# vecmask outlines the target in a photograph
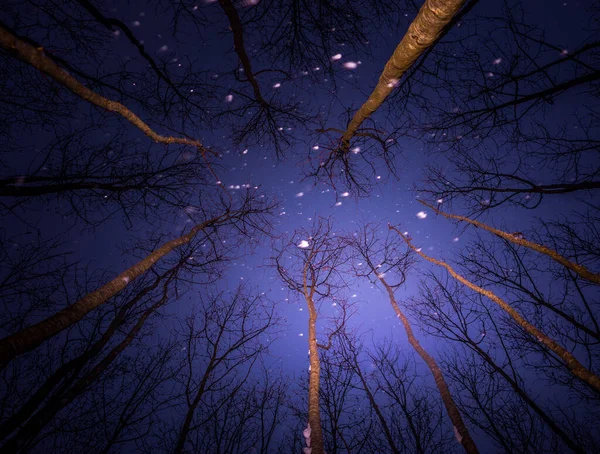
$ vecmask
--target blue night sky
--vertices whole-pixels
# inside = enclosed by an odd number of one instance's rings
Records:
[[[234,292],[239,285],[274,307],[282,323],[259,339],[270,347],[260,360],[270,378],[283,382],[287,399],[270,445],[211,444],[217,432],[200,422],[214,402],[207,394],[182,452],[302,452],[306,439],[308,368],[308,309],[302,294],[289,289],[274,266],[275,252],[286,246],[283,258],[293,265],[320,219],[330,219],[332,238],[354,238],[366,224],[376,226],[375,236],[384,239],[394,225],[425,255],[451,264],[457,271],[521,309],[529,321],[554,337],[596,375],[600,372],[598,282],[585,281],[572,288],[559,264],[520,245],[521,267],[513,276],[531,291],[527,295],[506,280],[494,280],[489,271],[476,275],[477,264],[511,262],[511,245],[480,228],[449,220],[418,202],[424,199],[446,212],[464,216],[545,245],[595,273],[599,271],[599,182],[599,8],[591,1],[478,1],[443,37],[364,125],[377,133],[389,149],[391,172],[375,139],[354,137],[348,155],[363,177],[360,187],[349,185],[338,167],[332,180],[311,175],[339,144],[340,133],[374,88],[383,69],[423,2],[324,2],[364,17],[363,29],[349,19],[341,28],[329,30],[328,55],[314,55],[308,47],[301,63],[293,60],[282,42],[267,42],[270,33],[277,37],[276,19],[289,7],[313,2],[232,0],[244,29],[245,48],[265,100],[281,107],[294,103],[306,119],[277,118],[279,150],[270,136],[236,133],[256,108],[244,108],[253,95],[234,47],[231,26],[217,1],[8,1],[0,7],[0,27],[39,44],[63,69],[104,97],[121,102],[161,135],[195,139],[216,152],[208,169],[192,147],[156,144],[127,121],[82,100],[2,47],[0,154],[1,258],[2,338],[51,316],[115,277],[162,244],[185,233],[222,200],[251,193],[279,203],[268,217],[269,235],[252,232],[245,238],[229,226],[197,245],[196,258],[215,246],[227,257],[214,273],[187,274],[123,355],[128,358],[153,354],[170,341],[176,346],[167,367],[174,374],[157,388],[155,399],[170,402],[128,429],[144,435],[110,441],[111,415],[100,424],[101,397],[109,400],[121,392],[102,376],[30,437],[27,417],[8,433],[0,426],[5,452],[173,452],[185,411],[186,354],[185,322],[216,291]],[[600,438],[593,422],[600,419],[600,390],[572,376],[556,354],[541,346],[488,300],[458,285],[444,270],[414,253],[404,284],[395,290],[395,298],[408,317],[418,340],[439,363],[479,452],[598,452]],[[338,267],[345,285],[336,294],[318,300],[317,340],[324,343],[341,315],[340,300],[354,311],[345,328],[361,339],[360,364],[395,435],[396,451],[390,446],[361,385],[354,381],[339,422],[345,427],[336,435],[325,429],[326,452],[462,452],[428,367],[412,348],[385,289],[372,272],[367,280],[353,274],[364,260],[349,253]],[[144,217],[141,201],[133,202],[127,217],[109,190],[13,198],[2,189],[35,185],[33,176],[55,176],[69,158],[73,168],[83,168],[93,148],[121,142],[121,151],[99,153],[98,169],[128,167],[138,149],[156,165],[200,162],[205,181],[187,188],[185,202],[175,207],[159,204]],[[36,388],[57,368],[88,350],[124,302],[115,297],[83,320],[4,367],[0,424],[9,424]],[[413,378],[408,408],[418,414],[420,398],[431,404],[433,442],[423,447],[400,435],[408,423],[398,414],[371,353],[378,346],[397,347]],[[423,301],[428,287],[450,315],[452,308],[431,276],[445,283],[467,315],[464,321],[480,346],[538,403],[547,419],[522,400],[462,342],[445,339],[438,312]],[[523,186],[506,175],[518,176],[539,185],[587,183],[589,188],[542,196],[525,190],[498,204],[503,194],[479,190],[453,194],[431,184],[436,168],[440,185],[467,182],[470,163],[504,174],[486,181],[499,186]],[[44,293],[42,284],[57,277],[25,277],[39,265],[18,266],[25,250],[41,251],[50,241],[71,266],[51,295]],[[89,11],[91,7],[123,23],[187,98],[180,102],[118,25],[101,26]],[[457,126],[461,113],[547,90],[549,94],[498,112],[473,128],[476,118]],[[60,398],[93,365],[92,361],[58,385],[35,410]],[[86,130],[77,155],[64,157],[52,141]],[[349,425],[363,416],[374,424],[367,443],[346,449],[336,437],[358,439],[365,425]],[[563,310],[591,331],[570,326],[551,309],[523,303],[536,298]],[[487,386],[488,413],[478,407],[464,383]],[[104,374],[130,383],[128,366],[115,364]],[[264,379],[259,366],[250,370],[246,383]],[[75,213],[71,203],[80,195],[87,214]],[[555,86],[584,77],[590,79],[553,92]],[[344,363],[337,349],[328,351],[329,361]],[[565,238],[552,221],[573,229]],[[457,352],[466,356],[460,367],[452,368]],[[226,426],[219,412],[206,419]],[[199,375],[205,366],[201,361],[189,368]],[[385,277],[398,279],[397,269],[387,269]],[[552,419],[567,435],[548,427]],[[9,286],[13,275],[23,285]],[[321,407],[323,426],[330,420]],[[199,350],[209,344],[199,336]],[[153,408],[147,401],[137,411]],[[117,332],[123,337],[131,324]]]

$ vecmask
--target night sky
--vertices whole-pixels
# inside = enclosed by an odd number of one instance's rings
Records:
[[[408,340],[402,319],[390,304],[386,281],[420,344],[438,364],[478,452],[600,452],[600,248],[600,84],[600,10],[594,1],[465,1],[461,11],[394,85],[390,95],[346,145],[340,140],[352,117],[373,91],[387,61],[415,18],[422,2],[252,0],[156,1],[7,1],[0,6],[2,45],[0,52],[0,277],[2,373],[0,416],[1,452],[87,452],[308,453],[309,311],[301,283],[306,260],[332,255],[317,263],[317,339],[321,348],[321,417],[325,453],[471,452],[444,405],[429,368]],[[122,286],[101,304],[16,354],[9,340],[113,281]],[[161,137],[187,138],[190,143],[158,143],[127,117],[87,100],[41,65],[49,60],[62,73],[103,98],[122,104]],[[163,245],[250,199],[259,212],[214,222],[135,276],[122,274]],[[250,337],[215,364],[210,349],[232,346],[240,332]],[[375,239],[370,265],[353,246],[366,236]],[[498,299],[515,310],[525,326],[501,308]],[[31,63],[20,52],[26,48],[42,57]],[[232,324],[219,336],[216,322],[230,319]],[[456,275],[495,297],[468,288]],[[260,328],[270,313],[271,326]]]

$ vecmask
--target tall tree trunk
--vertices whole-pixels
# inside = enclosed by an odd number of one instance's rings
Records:
[[[383,103],[393,90],[402,76],[424,52],[434,43],[463,5],[466,0],[426,0],[414,20],[409,27],[403,38],[386,64],[377,84],[367,100],[354,115],[342,137],[342,141],[345,153],[349,153],[349,143],[363,122],[373,114]]]
[[[398,305],[392,287],[387,283],[383,277],[378,277],[388,292],[390,302],[393,308],[404,327],[410,344],[425,362],[431,371],[445,407],[448,415],[454,427],[456,438],[458,442],[462,445],[467,454],[479,454],[478,449],[467,428],[464,422],[457,406],[448,387],[442,372],[434,358],[423,348],[415,336],[409,321]]]
[[[561,345],[538,328],[529,322],[516,310],[509,304],[493,292],[478,286],[459,274],[447,263],[428,256],[414,246],[409,238],[404,235],[397,229],[390,225],[389,229],[396,231],[397,234],[401,236],[411,249],[428,261],[446,269],[451,276],[464,285],[474,291],[486,297],[495,303],[502,309],[511,316],[514,321],[530,335],[534,337],[543,345],[562,359],[570,371],[595,391],[600,394],[600,377],[581,364],[574,355]]]
[[[198,141],[186,138],[170,137],[160,135],[134,113],[122,104],[99,95],[85,86],[55,63],[53,59],[46,55],[43,48],[37,48],[14,35],[0,24],[0,47],[4,48],[8,53],[32,66],[48,75],[79,97],[91,103],[108,111],[119,114],[153,140],[166,145],[171,144],[178,144],[194,146],[204,156],[208,153],[214,153],[208,150]]]
[[[177,248],[188,243],[200,232],[207,227],[231,219],[234,215],[232,211],[204,222],[193,227],[187,234],[166,243],[109,282],[68,307],[49,317],[33,325],[0,340],[0,367],[3,367],[15,357],[34,349],[42,343],[80,320],[91,311],[104,303],[124,289],[130,282],[144,274],[159,260]]]

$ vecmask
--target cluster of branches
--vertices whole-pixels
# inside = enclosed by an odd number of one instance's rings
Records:
[[[586,235],[567,223],[546,224],[545,233],[528,239],[522,232],[509,233],[467,217],[451,214],[425,204],[439,215],[480,228],[501,240],[497,245],[483,238],[460,254],[456,266],[427,254],[395,226],[368,225],[358,232],[336,232],[331,219],[318,219],[310,230],[299,230],[277,249],[272,262],[285,285],[308,309],[309,372],[306,390],[308,398],[307,411],[297,407],[296,414],[308,421],[303,436],[294,441],[318,452],[334,449],[351,450],[366,446],[370,438],[381,439],[389,452],[403,452],[405,446],[392,429],[387,411],[390,395],[369,384],[369,372],[358,366],[361,348],[349,321],[362,310],[348,302],[348,295],[361,279],[380,285],[411,346],[429,372],[446,415],[440,443],[453,435],[466,452],[479,452],[470,431],[482,431],[502,450],[528,450],[534,442],[544,450],[590,451],[596,442],[585,416],[566,410],[564,399],[571,394],[590,411],[596,411],[600,382],[598,371],[598,318],[597,295],[600,276],[592,269],[598,265],[594,231],[585,223]],[[445,278],[432,271],[422,282],[421,296],[403,302],[398,298],[412,266],[419,256],[448,272]],[[450,340],[449,350],[437,358],[426,350],[410,320],[413,315],[423,334]],[[561,396],[556,403],[549,395],[537,396],[528,387],[534,386],[533,381],[543,380]],[[367,401],[371,419],[357,421],[347,415]],[[426,429],[429,442],[435,439],[436,428]],[[547,292],[542,282],[552,281]],[[424,442],[414,434],[413,443]]]
[[[269,231],[269,216],[277,205],[253,189],[233,195],[221,183],[219,153],[190,133],[228,123],[226,134],[237,148],[262,144],[280,158],[309,125],[326,144],[310,150],[308,176],[334,186],[344,185],[358,195],[368,195],[379,162],[395,177],[398,138],[416,136],[433,145],[437,165],[430,165],[421,191],[440,203],[456,200],[470,215],[452,214],[428,205],[438,215],[479,229],[496,240],[483,236],[459,253],[455,264],[427,255],[397,226],[366,225],[359,232],[336,232],[332,220],[319,218],[313,228],[300,230],[275,248],[273,265],[283,282],[308,308],[309,366],[305,405],[290,405],[303,427],[295,428],[289,445],[314,454],[343,451],[394,452],[479,452],[473,433],[486,434],[501,451],[591,451],[599,444],[588,414],[597,414],[600,389],[598,361],[598,207],[584,204],[576,219],[546,221],[538,231],[509,233],[470,217],[508,202],[534,209],[545,196],[594,194],[598,187],[598,111],[593,102],[598,92],[597,32],[577,48],[567,50],[544,37],[511,4],[494,20],[476,17],[478,0],[426,0],[420,9],[370,2],[265,1],[251,9],[230,0],[220,0],[214,8],[198,8],[191,2],[163,2],[177,43],[194,26],[200,39],[208,24],[222,26],[231,48],[217,74],[186,58],[176,68],[168,51],[160,59],[146,52],[143,42],[125,22],[87,0],[68,2],[3,3],[0,27],[0,121],[0,209],[4,220],[0,257],[1,324],[0,363],[4,390],[0,397],[0,451],[108,452],[112,450],[226,452],[275,449],[275,439],[288,407],[286,382],[273,376],[264,356],[280,324],[272,304],[245,287],[226,292],[215,289],[227,260]],[[353,51],[360,50],[382,16],[396,24],[402,12],[415,15],[367,100],[337,129],[299,100],[307,81],[322,84],[317,67],[337,78],[333,47],[342,40]],[[119,273],[90,268],[71,256],[66,231],[81,221],[95,227],[113,216],[138,233],[153,223],[151,232],[138,237]],[[382,344],[369,351],[350,324],[360,307],[349,303],[348,292],[360,280],[380,287],[418,359],[400,357],[396,345]],[[409,300],[401,293],[409,272],[419,257],[446,271],[423,280],[420,296]],[[535,389],[533,379],[578,400],[577,412]],[[565,122],[551,116],[566,106],[565,94],[586,103]],[[137,57],[117,59],[107,36],[121,36]],[[430,353],[424,337],[448,339],[449,351]],[[394,102],[390,123],[380,122],[375,115],[387,99]],[[57,213],[65,223],[59,235],[46,225],[50,210]],[[433,394],[414,387],[421,376]],[[174,217],[186,222],[173,234]],[[380,17],[364,15],[369,5]],[[155,335],[159,326],[171,335]],[[285,440],[278,450],[290,452]]]

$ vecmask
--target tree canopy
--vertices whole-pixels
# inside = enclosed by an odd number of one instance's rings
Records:
[[[95,1],[7,0],[0,5],[0,255],[0,452],[361,453],[595,452],[600,444],[596,421],[600,418],[600,89],[600,10],[594,2],[552,4],[540,1],[406,0],[221,0]]]

